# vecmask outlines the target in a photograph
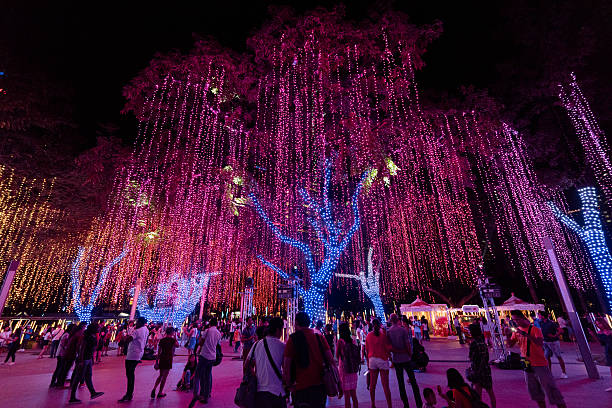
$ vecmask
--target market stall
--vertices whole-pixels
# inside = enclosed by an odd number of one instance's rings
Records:
[[[447,312],[448,306],[445,304],[430,304],[417,297],[411,304],[402,304],[400,307],[401,314],[409,317],[414,316],[420,317],[424,316],[428,319],[430,327],[430,335],[441,336],[448,336],[448,317]]]

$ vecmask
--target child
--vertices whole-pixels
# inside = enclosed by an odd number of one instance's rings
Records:
[[[423,396],[426,402],[426,403],[423,408],[435,408],[437,401],[436,396],[432,388],[425,388],[423,391]]]
[[[191,385],[194,375],[197,363],[196,356],[192,354],[188,356],[188,360],[184,368],[183,373],[181,379],[177,385],[177,390],[185,391],[190,389]]]
[[[241,334],[239,328],[236,328],[233,339],[234,341],[234,352],[237,352],[240,345]]]

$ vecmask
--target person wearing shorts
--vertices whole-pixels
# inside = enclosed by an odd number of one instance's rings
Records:
[[[512,310],[512,320],[518,325],[517,330],[512,336],[509,342],[510,347],[516,343],[520,344],[521,356],[526,362],[527,366],[524,372],[530,398],[537,403],[539,407],[546,407],[545,399],[548,398],[549,403],[560,408],[566,408],[564,399],[553,377],[548,365],[548,362],[544,354],[542,331],[536,327],[525,317],[521,311]]]
[[[543,337],[543,347],[545,356],[548,362],[549,369],[552,371],[552,358],[553,354],[558,360],[562,371],[560,378],[567,379],[568,377],[566,373],[565,363],[561,355],[561,351],[559,337],[561,331],[558,324],[550,319],[548,313],[544,311],[540,311],[539,314],[540,325]]]
[[[373,329],[366,337],[366,351],[368,359],[367,365],[370,376],[370,385],[369,389],[372,406],[375,406],[375,396],[377,381],[380,372],[381,381],[388,407],[392,405],[389,384],[389,373],[390,343],[385,332],[381,327],[381,323],[377,318],[372,321]]]

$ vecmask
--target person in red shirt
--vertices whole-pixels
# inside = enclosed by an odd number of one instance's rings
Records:
[[[325,360],[332,365],[336,364],[327,342],[324,337],[310,329],[310,318],[305,312],[298,312],[295,318],[295,332],[289,337],[285,348],[283,362],[283,379],[293,396],[293,401],[296,406],[303,404],[313,408],[325,408],[327,396],[322,377]]]
[[[381,323],[377,318],[372,321],[373,327],[373,331],[368,334],[366,338],[366,342],[367,364],[370,375],[370,394],[372,407],[375,407],[375,395],[377,382],[379,372],[381,377],[381,381],[387,402],[388,408],[392,407],[391,395],[389,385],[389,362],[391,345],[386,335],[385,331],[381,329]]]
[[[545,395],[551,404],[556,405],[560,408],[566,407],[563,397],[550,371],[543,347],[543,336],[541,330],[533,325],[519,310],[511,311],[512,321],[516,323],[518,327],[509,341],[509,348],[518,343],[521,351],[521,355],[525,362],[525,377],[531,399],[535,401],[542,408],[546,408]]]

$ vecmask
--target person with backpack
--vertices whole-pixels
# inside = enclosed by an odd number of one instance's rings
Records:
[[[339,338],[336,349],[336,357],[339,362],[339,370],[341,382],[345,400],[345,408],[351,408],[351,398],[353,402],[353,407],[357,407],[358,403],[356,390],[361,362],[361,347],[353,341],[348,323],[344,322],[339,325]]]
[[[250,352],[246,360],[247,362],[253,360],[255,364],[255,375],[257,379],[257,391],[255,395],[255,407],[286,408],[286,394],[283,383],[281,370],[285,348],[285,344],[280,339],[282,335],[284,323],[281,318],[276,317],[271,319],[267,328],[267,334],[251,348]]]
[[[77,357],[75,363],[75,368],[73,372],[70,386],[71,390],[69,404],[75,404],[82,402],[76,398],[76,393],[80,382],[84,381],[90,393],[90,397],[92,400],[102,396],[105,392],[100,392],[95,390],[92,379],[92,370],[95,350],[98,343],[97,335],[99,330],[97,323],[90,323],[87,327],[82,337],[79,337],[79,341],[77,347]]]
[[[410,334],[406,328],[402,326],[398,315],[394,313],[390,317],[391,327],[387,332],[387,336],[390,342],[392,349],[392,361],[394,366],[399,389],[400,393],[400,397],[405,407],[408,407],[408,398],[406,392],[404,378],[404,371],[406,372],[411,385],[415,401],[417,407],[421,407],[423,403],[414,372],[412,361],[412,343]]]
[[[314,330],[310,328],[310,317],[304,312],[298,312],[295,317],[295,332],[288,338],[285,349],[282,372],[284,381],[292,393],[294,405],[299,408],[300,404],[313,408],[324,408],[327,400],[327,392],[323,380],[323,372],[326,365],[335,366],[335,362],[327,343],[321,335],[315,334]]]
[[[387,403],[388,408],[392,407],[391,395],[389,385],[389,364],[390,350],[391,346],[385,332],[381,327],[381,323],[378,319],[374,319],[372,323],[373,329],[366,337],[366,350],[368,358],[367,362],[368,370],[370,374],[370,387],[369,389],[372,407],[375,407],[375,398],[376,388],[379,372],[381,378],[381,382]]]
[[[219,344],[222,336],[217,327],[217,319],[214,317],[210,319],[208,328],[202,332],[201,337],[198,344],[194,350],[194,354],[198,355],[198,363],[197,363],[193,389],[193,397],[188,407],[193,407],[198,400],[206,404],[211,397],[212,385],[212,369],[217,359],[217,347]]]
[[[492,379],[491,370],[489,362],[489,355],[488,348],[479,324],[471,324],[468,328],[472,338],[469,348],[469,358],[471,363],[466,372],[466,376],[478,394],[482,399],[482,390],[485,389],[489,396],[492,408],[496,408],[496,398],[492,386]]]
[[[564,399],[550,371],[543,347],[544,338],[541,330],[533,324],[518,310],[512,310],[511,315],[512,321],[516,323],[517,327],[509,342],[508,346],[511,347],[518,342],[524,366],[525,377],[529,394],[532,400],[536,402],[540,408],[546,408],[545,397],[548,397],[550,404],[556,405],[560,408],[565,408],[566,406]]]

